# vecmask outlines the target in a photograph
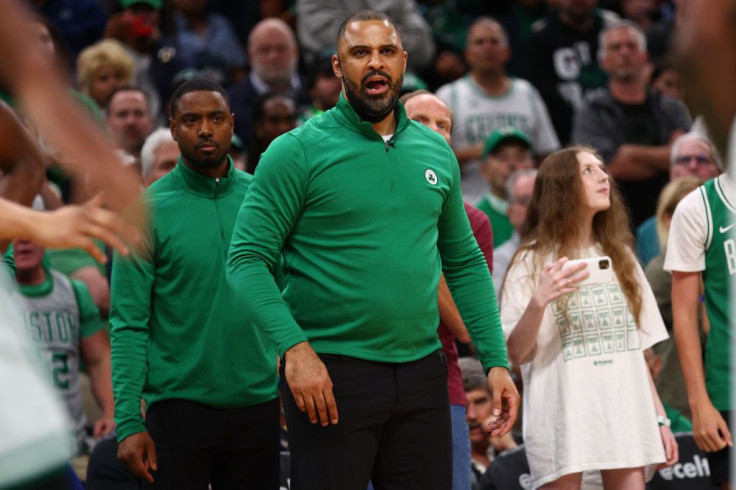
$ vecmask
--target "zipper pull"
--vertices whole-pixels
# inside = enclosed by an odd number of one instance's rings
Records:
[[[221,178],[217,177],[215,179],[216,186],[219,186],[219,183],[220,179]]]

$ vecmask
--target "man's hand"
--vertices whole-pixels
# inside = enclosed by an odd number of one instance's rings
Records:
[[[96,439],[101,437],[107,434],[116,427],[113,417],[107,417],[103,416],[95,422],[93,430],[93,437]]]
[[[511,433],[507,433],[507,434],[501,437],[495,437],[491,438],[491,444],[493,447],[496,455],[506,451],[512,450],[518,447],[518,445],[515,440]]]
[[[324,364],[306,341],[292,347],[285,352],[285,377],[299,410],[307,412],[310,422],[314,424],[319,420],[322,426],[327,426],[330,422],[337,425],[338,419],[338,413],[332,390],[333,385]]]
[[[720,413],[715,408],[710,401],[705,401],[692,409],[693,421],[693,435],[696,443],[699,448],[704,451],[709,452],[719,451],[727,446],[733,447],[732,437],[727,425]]]
[[[139,432],[127,437],[119,443],[117,455],[118,460],[126,464],[133,473],[138,476],[143,478],[150,483],[154,482],[151,471],[157,471],[156,453],[154,443],[150,436],[147,432]]]
[[[488,425],[492,437],[500,437],[506,435],[512,428],[517,418],[520,399],[517,389],[510,375],[509,370],[503,367],[492,367],[488,374],[488,385],[492,398],[492,414],[496,419]]]

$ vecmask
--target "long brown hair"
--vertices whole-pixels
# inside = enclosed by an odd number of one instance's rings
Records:
[[[583,146],[574,146],[553,153],[544,160],[539,169],[525,224],[521,231],[522,241],[512,260],[512,265],[524,252],[532,252],[540,259],[545,256],[577,258],[581,230],[580,223],[586,219],[585,200],[577,155],[584,152],[603,160],[594,149]],[[599,243],[604,254],[610,257],[617,277],[632,313],[638,322],[642,304],[635,260],[632,250],[633,241],[628,214],[615,184],[611,180],[610,207],[595,214],[592,225],[595,240]],[[544,264],[533,263],[534,270],[541,271]]]

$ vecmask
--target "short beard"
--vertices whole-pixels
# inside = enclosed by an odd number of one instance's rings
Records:
[[[352,107],[359,116],[370,123],[377,123],[385,119],[394,109],[399,96],[400,89],[403,84],[403,72],[395,83],[391,77],[385,72],[372,72],[365,75],[362,81],[374,75],[379,74],[387,78],[389,85],[389,91],[395,90],[395,94],[391,95],[382,95],[378,97],[373,97],[365,93],[363,88],[364,84],[358,87],[346,78],[343,73],[342,81],[346,96]]]
[[[263,82],[270,86],[282,87],[286,86],[287,88],[291,83],[293,74],[296,67],[295,63],[292,63],[289,67],[279,71],[268,70],[261,67],[254,67],[253,71]]]
[[[206,158],[200,158],[192,154],[188,154],[181,150],[182,159],[188,163],[191,168],[198,170],[210,170],[222,164],[225,159],[226,161],[228,148],[222,153]]]

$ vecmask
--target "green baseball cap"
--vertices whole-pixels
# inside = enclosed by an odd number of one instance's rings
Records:
[[[530,149],[532,148],[532,143],[528,135],[518,128],[511,126],[505,126],[494,131],[486,138],[481,157],[484,158],[495,151],[498,146],[503,142],[510,139],[518,140],[524,146]]]
[[[119,0],[119,3],[122,8],[127,8],[135,4],[141,3],[149,5],[155,10],[161,10],[163,7],[163,0]]]

